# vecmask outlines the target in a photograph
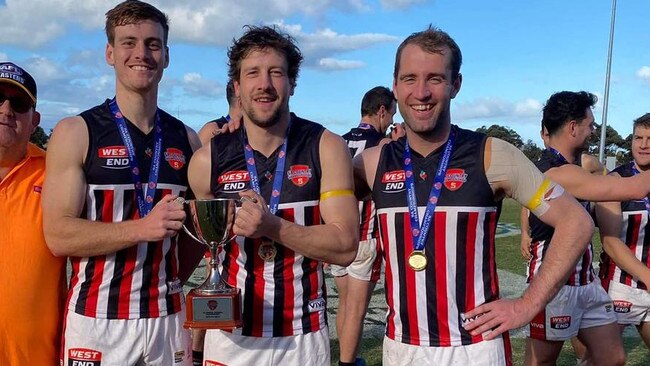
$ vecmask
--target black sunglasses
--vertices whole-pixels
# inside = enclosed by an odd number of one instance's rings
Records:
[[[25,113],[29,111],[34,105],[30,99],[18,96],[9,97],[0,92],[0,106],[4,104],[4,102],[8,100],[10,103],[11,107],[15,112],[20,113]]]

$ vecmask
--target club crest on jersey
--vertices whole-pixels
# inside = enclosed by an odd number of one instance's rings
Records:
[[[550,324],[551,328],[556,329],[566,329],[570,327],[571,323],[571,316],[559,316],[555,317],[551,317],[550,320]]]
[[[174,170],[179,170],[185,165],[186,161],[185,155],[183,154],[182,150],[175,148],[167,148],[164,154],[165,159]]]
[[[250,182],[249,172],[245,170],[237,170],[235,171],[229,171],[224,173],[218,177],[218,184],[223,186],[223,192],[238,192],[244,190],[246,187],[246,182]]]
[[[447,189],[451,191],[455,191],[461,188],[461,187],[467,180],[468,174],[462,169],[451,168],[447,170],[445,175],[444,184]]]
[[[292,165],[287,172],[287,178],[291,180],[296,186],[301,187],[308,183],[309,180],[312,176],[311,168],[307,165]]]
[[[384,186],[383,188],[383,192],[388,193],[395,193],[404,191],[405,187],[405,182],[406,174],[404,170],[395,170],[393,171],[385,172],[383,176],[381,181]]]
[[[614,308],[614,312],[619,313],[629,313],[633,304],[630,302],[622,300],[614,300],[613,303]]]
[[[73,348],[68,350],[68,366],[100,366],[102,353],[94,350],[82,348]]]
[[[103,159],[102,167],[109,169],[125,169],[129,167],[129,160],[127,150],[125,146],[121,145],[116,145],[112,146],[107,146],[98,148],[97,155],[99,159]]]

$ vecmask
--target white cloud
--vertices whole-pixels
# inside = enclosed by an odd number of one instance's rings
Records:
[[[637,70],[636,72],[636,76],[641,79],[646,81],[650,81],[650,66],[644,66]]]
[[[10,61],[9,56],[5,53],[0,52],[0,62],[3,62]]]
[[[426,2],[426,0],[380,0],[380,2],[383,8],[390,9],[404,9]]]
[[[225,87],[217,82],[203,78],[201,74],[197,73],[188,73],[183,76],[180,85],[184,92],[190,96],[195,97],[212,98],[225,94]]]
[[[320,60],[318,64],[320,68],[327,70],[339,70],[356,69],[361,68],[366,66],[366,63],[361,61],[347,60],[340,60],[332,58],[324,58]]]
[[[511,118],[534,117],[539,116],[543,107],[542,103],[534,99],[526,99],[522,101],[512,102],[497,98],[489,97],[491,98],[483,98],[464,103],[456,104],[454,111],[454,117],[460,120],[499,118]]]

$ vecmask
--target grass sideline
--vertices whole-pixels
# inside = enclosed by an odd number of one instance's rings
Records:
[[[521,256],[520,247],[520,235],[496,239],[496,246],[497,268],[524,276],[525,272],[525,262]],[[627,357],[626,365],[635,366],[650,365],[650,352],[639,337],[624,337],[624,345]],[[382,357],[382,339],[372,338],[364,338],[360,344],[361,356],[365,358],[368,366],[380,366]],[[520,205],[511,199],[505,199],[499,223],[513,223],[519,226]],[[565,343],[557,363],[558,366],[576,366],[576,359],[569,341]],[[525,339],[517,338],[512,338],[513,365],[523,365],[523,359]],[[332,365],[338,365],[339,345],[337,340],[331,340],[331,355]],[[595,261],[601,253],[601,246],[598,234],[596,234],[593,242],[594,246]]]

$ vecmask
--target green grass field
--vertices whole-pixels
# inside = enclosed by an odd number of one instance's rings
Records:
[[[525,271],[525,262],[520,253],[520,235],[497,239],[497,265],[499,269],[506,270],[523,276]],[[650,352],[639,337],[633,336],[624,338],[624,344],[627,356],[627,361],[626,365],[635,366],[650,365]],[[381,357],[382,339],[364,338],[361,345],[361,354],[366,360],[368,365],[381,366]],[[504,204],[500,222],[505,223],[512,223],[519,226],[519,219],[520,205],[513,200],[507,199]],[[576,359],[571,347],[570,342],[566,342],[556,365],[563,366],[571,366],[576,365]],[[513,365],[522,365],[525,339],[519,338],[512,338]],[[336,365],[338,361],[339,346],[337,340],[332,340],[332,365]],[[596,260],[601,252],[600,239],[596,233],[594,240],[594,251]]]

